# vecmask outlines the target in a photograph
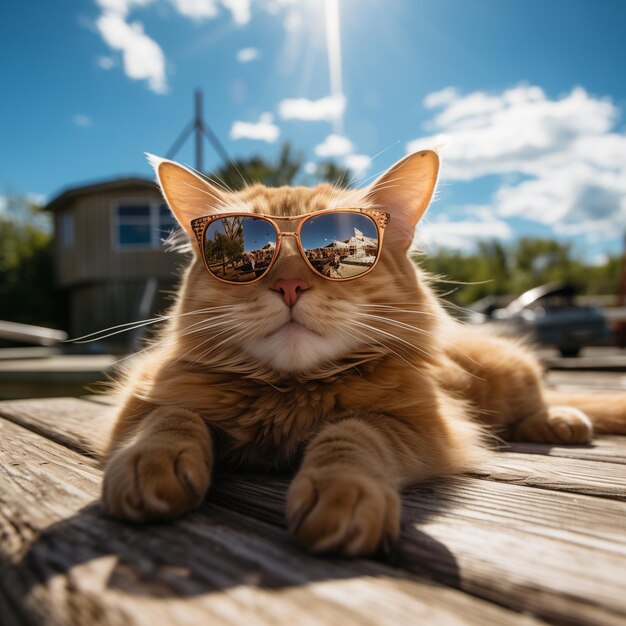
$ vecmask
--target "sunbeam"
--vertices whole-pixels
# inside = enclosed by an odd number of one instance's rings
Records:
[[[325,24],[329,73],[331,94],[334,98],[340,99],[344,98],[343,90],[341,48],[339,0],[325,0]],[[343,135],[343,109],[333,118],[333,124],[334,132],[339,135]]]

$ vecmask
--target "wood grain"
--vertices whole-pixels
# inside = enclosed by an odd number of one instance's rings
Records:
[[[200,511],[173,524],[135,527],[104,517],[96,503],[101,475],[88,458],[12,423],[0,419],[0,470],[3,486],[0,496],[0,603],[3,625],[23,624],[104,625],[164,625],[188,623],[216,624],[285,625],[357,624],[364,625],[410,623],[463,625],[540,624],[535,620],[381,563],[363,560],[316,559],[304,553],[288,539],[283,529],[209,502]]]
[[[554,457],[606,462],[613,463],[626,464],[626,438],[613,435],[603,435],[595,438],[591,444],[582,446],[576,446],[541,444],[516,442],[510,445],[510,451],[534,455],[544,455]]]
[[[412,572],[428,575],[439,581],[520,611],[529,612],[550,621],[569,624],[623,624],[626,617],[626,602],[623,591],[623,575],[626,570],[625,503],[572,494],[546,491],[520,486],[467,478],[439,481],[406,490],[404,494],[404,529],[394,565]],[[277,525],[283,525],[283,495],[289,478],[251,477],[222,477],[210,497],[220,504]]]
[[[101,456],[114,423],[112,410],[108,405],[72,398],[50,398],[48,399],[0,401],[0,416],[27,428],[76,451],[95,457]]]
[[[409,575],[412,584],[424,576],[519,612],[531,613],[551,622],[573,624],[623,624],[626,619],[626,603],[622,583],[626,566],[626,505],[623,501],[626,488],[626,437],[601,437],[589,447],[548,446],[536,444],[514,444],[514,452],[500,452],[478,477],[437,481],[405,491],[405,521],[401,545],[391,565],[368,564],[385,569],[366,592],[378,598],[383,578],[397,591],[397,580]],[[284,530],[284,494],[289,480],[285,476],[220,476],[203,511],[159,532],[160,549],[183,528],[190,536],[213,537],[215,523],[224,533],[243,532],[243,536],[229,535],[233,542],[251,545],[249,559],[255,550],[284,550],[272,553],[279,562],[300,553],[289,541]],[[75,450],[94,450],[98,439],[110,426],[105,405],[83,400],[0,402],[0,414]],[[23,463],[32,463],[41,447],[50,445],[57,455],[65,449],[19,428],[29,442]],[[65,450],[71,458],[65,465],[89,472],[99,481],[94,459]],[[321,563],[338,568],[338,562],[308,558],[293,565],[293,572],[306,577]],[[117,534],[125,538],[129,528],[121,525],[106,530],[111,533],[109,555],[126,554]],[[312,573],[305,584],[332,596],[339,587],[336,579],[319,581]],[[70,475],[58,475],[45,492],[58,492],[60,500],[72,482]],[[360,569],[366,561],[344,565],[356,578],[371,576]],[[342,579],[350,597],[359,597],[361,586],[346,582]],[[161,553],[148,548],[143,559],[162,559]],[[232,555],[233,548],[225,540],[216,551]],[[89,522],[95,527],[103,523],[95,512]],[[130,588],[134,576],[143,579],[134,569],[130,581],[119,584]],[[341,621],[358,618],[350,612],[342,614]],[[355,623],[366,623],[372,613],[365,613]],[[153,528],[140,534],[147,539],[157,530]],[[220,561],[220,567],[231,571],[234,565]],[[180,559],[185,563],[184,545],[180,544]],[[248,590],[246,578],[235,585]],[[98,495],[91,486],[91,500]],[[3,428],[17,428],[5,422]],[[19,518],[30,522],[29,514]],[[264,567],[271,568],[270,556]],[[438,623],[435,615],[428,623]],[[256,603],[265,607],[266,599]]]
[[[533,455],[511,452],[505,452],[493,455],[493,459],[473,475],[486,479],[546,489],[570,492],[622,500],[626,500],[626,469],[622,464],[588,459],[583,460],[564,457],[543,456],[538,454]],[[626,452],[626,439],[622,443]]]

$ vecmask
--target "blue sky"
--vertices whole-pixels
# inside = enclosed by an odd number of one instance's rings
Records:
[[[623,0],[584,1],[440,0],[68,0],[54,3],[2,3],[0,10],[1,83],[0,114],[0,194],[21,193],[50,197],[67,185],[133,173],[151,175],[142,152],[165,153],[190,117],[193,88],[204,89],[206,118],[233,157],[260,154],[272,158],[286,140],[304,153],[310,170],[326,155],[359,169],[363,180],[386,168],[412,148],[439,147],[443,157],[442,185],[420,231],[428,244],[467,247],[484,235],[511,240],[524,233],[571,238],[580,254],[594,260],[621,250],[626,221],[626,80],[624,75],[626,4]],[[205,166],[216,167],[220,159],[206,146]],[[190,143],[177,158],[192,163]]]

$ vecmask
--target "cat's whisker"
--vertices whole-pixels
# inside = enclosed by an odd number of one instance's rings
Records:
[[[361,313],[360,316],[369,319],[379,321],[386,324],[396,327],[400,329],[404,329],[410,332],[414,332],[419,334],[430,335],[429,331],[419,327],[404,323],[404,322],[383,316]]]
[[[355,320],[351,322],[360,326],[371,330],[388,337],[394,341],[404,344],[408,346],[412,349],[419,349],[418,347],[404,339],[386,331],[378,328],[369,324]]]
[[[234,189],[227,185],[225,181],[218,176],[217,175],[214,170],[210,170],[210,176],[208,176],[204,173],[192,167],[187,166],[190,170],[197,174],[201,179],[206,180],[207,183],[214,185],[228,193],[235,193]],[[229,161],[240,175],[245,186],[247,183],[240,171],[236,167],[233,162],[229,158]]]
[[[196,186],[189,183],[183,183],[188,187],[195,190],[200,192],[206,195],[223,206],[225,199],[216,195],[205,189]],[[249,212],[247,207],[240,200],[233,197],[228,199],[229,201],[229,205],[233,205],[240,210],[245,212]]]
[[[244,338],[249,335],[253,334],[254,329],[248,328],[244,328],[243,330],[238,332],[231,335],[226,338],[202,353],[193,363],[199,363],[216,350],[223,345],[229,342]],[[231,329],[227,329],[227,330],[217,334],[216,336],[220,336]],[[215,337],[210,338],[214,339]]]
[[[84,344],[102,340],[122,333],[132,331],[147,326],[187,316],[196,315],[216,310],[214,307],[210,309],[201,309],[183,313],[168,315],[163,315],[139,321],[129,322],[93,332],[71,340],[67,340],[68,343]],[[226,309],[228,307],[217,307]]]
[[[189,329],[179,333],[179,336],[184,337],[196,334],[205,333],[218,328],[225,326],[233,326],[232,320],[228,319],[211,324]]]
[[[217,333],[214,333],[210,335],[205,339],[199,343],[194,345],[186,352],[180,356],[170,363],[170,367],[176,363],[183,360],[192,353],[208,343],[212,341],[217,337],[223,335],[224,333],[232,330],[232,326]]]
[[[361,309],[372,310],[379,310],[387,312],[406,313],[414,314],[424,316],[440,317],[438,314],[430,310],[406,309],[398,307],[392,306],[374,305],[360,304],[355,305]]]
[[[383,154],[399,143],[399,140],[396,140],[370,158],[371,163]],[[365,185],[372,180],[376,179],[386,171],[386,168],[377,172],[365,178],[360,182]],[[357,174],[355,173],[348,184],[349,187],[352,183],[357,178]]]
[[[383,348],[383,353],[386,354],[392,353],[391,354],[404,362],[417,371],[420,369],[413,363],[389,346],[377,340],[366,333],[357,329],[352,328],[352,332],[355,332],[370,339],[374,341]]]
[[[411,329],[415,332],[420,332],[423,334],[429,334],[428,331],[421,330],[416,327],[412,327],[411,325],[405,324],[396,320],[391,320],[388,318],[380,317],[381,320],[385,320],[391,324],[393,323],[401,325],[401,327],[406,327],[407,330]],[[457,346],[453,346],[453,349],[473,363],[478,364],[468,353]],[[423,354],[427,354],[426,352],[422,350]],[[415,346],[416,349],[421,349],[417,346]],[[362,316],[365,314],[361,314]]]
[[[152,323],[155,323],[164,319],[163,317],[156,317],[145,320],[129,322],[96,331],[70,340],[66,340],[66,343],[86,343],[100,339],[100,337],[93,339],[88,339],[102,333],[106,333],[109,331],[113,331],[121,328],[120,332],[125,332],[144,325],[148,325]],[[116,332],[111,334],[117,334]]]

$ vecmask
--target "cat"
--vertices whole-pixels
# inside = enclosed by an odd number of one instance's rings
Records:
[[[403,158],[366,189],[340,189],[324,183],[313,188],[248,186],[235,194],[171,161],[150,157],[164,197],[192,245],[195,237],[191,221],[202,216],[238,211],[277,216],[295,216],[337,208],[381,209],[390,215],[378,263],[367,275],[345,282],[326,280],[310,270],[292,237],[286,237],[273,267],[258,281],[245,285],[226,284],[208,274],[196,246],[165,325],[154,344],[138,356],[118,384],[117,420],[107,452],[101,502],[109,514],[137,522],[172,519],[200,506],[209,488],[214,467],[296,471],[288,491],[286,513],[290,535],[312,552],[359,556],[390,548],[398,537],[401,505],[399,489],[424,479],[476,469],[487,458],[490,432],[507,439],[537,442],[581,444],[590,442],[594,431],[626,434],[626,397],[618,395],[564,397],[542,387],[540,363],[523,345],[453,321],[435,295],[426,275],[408,258],[416,226],[428,206],[438,179],[439,157],[426,149]]]

